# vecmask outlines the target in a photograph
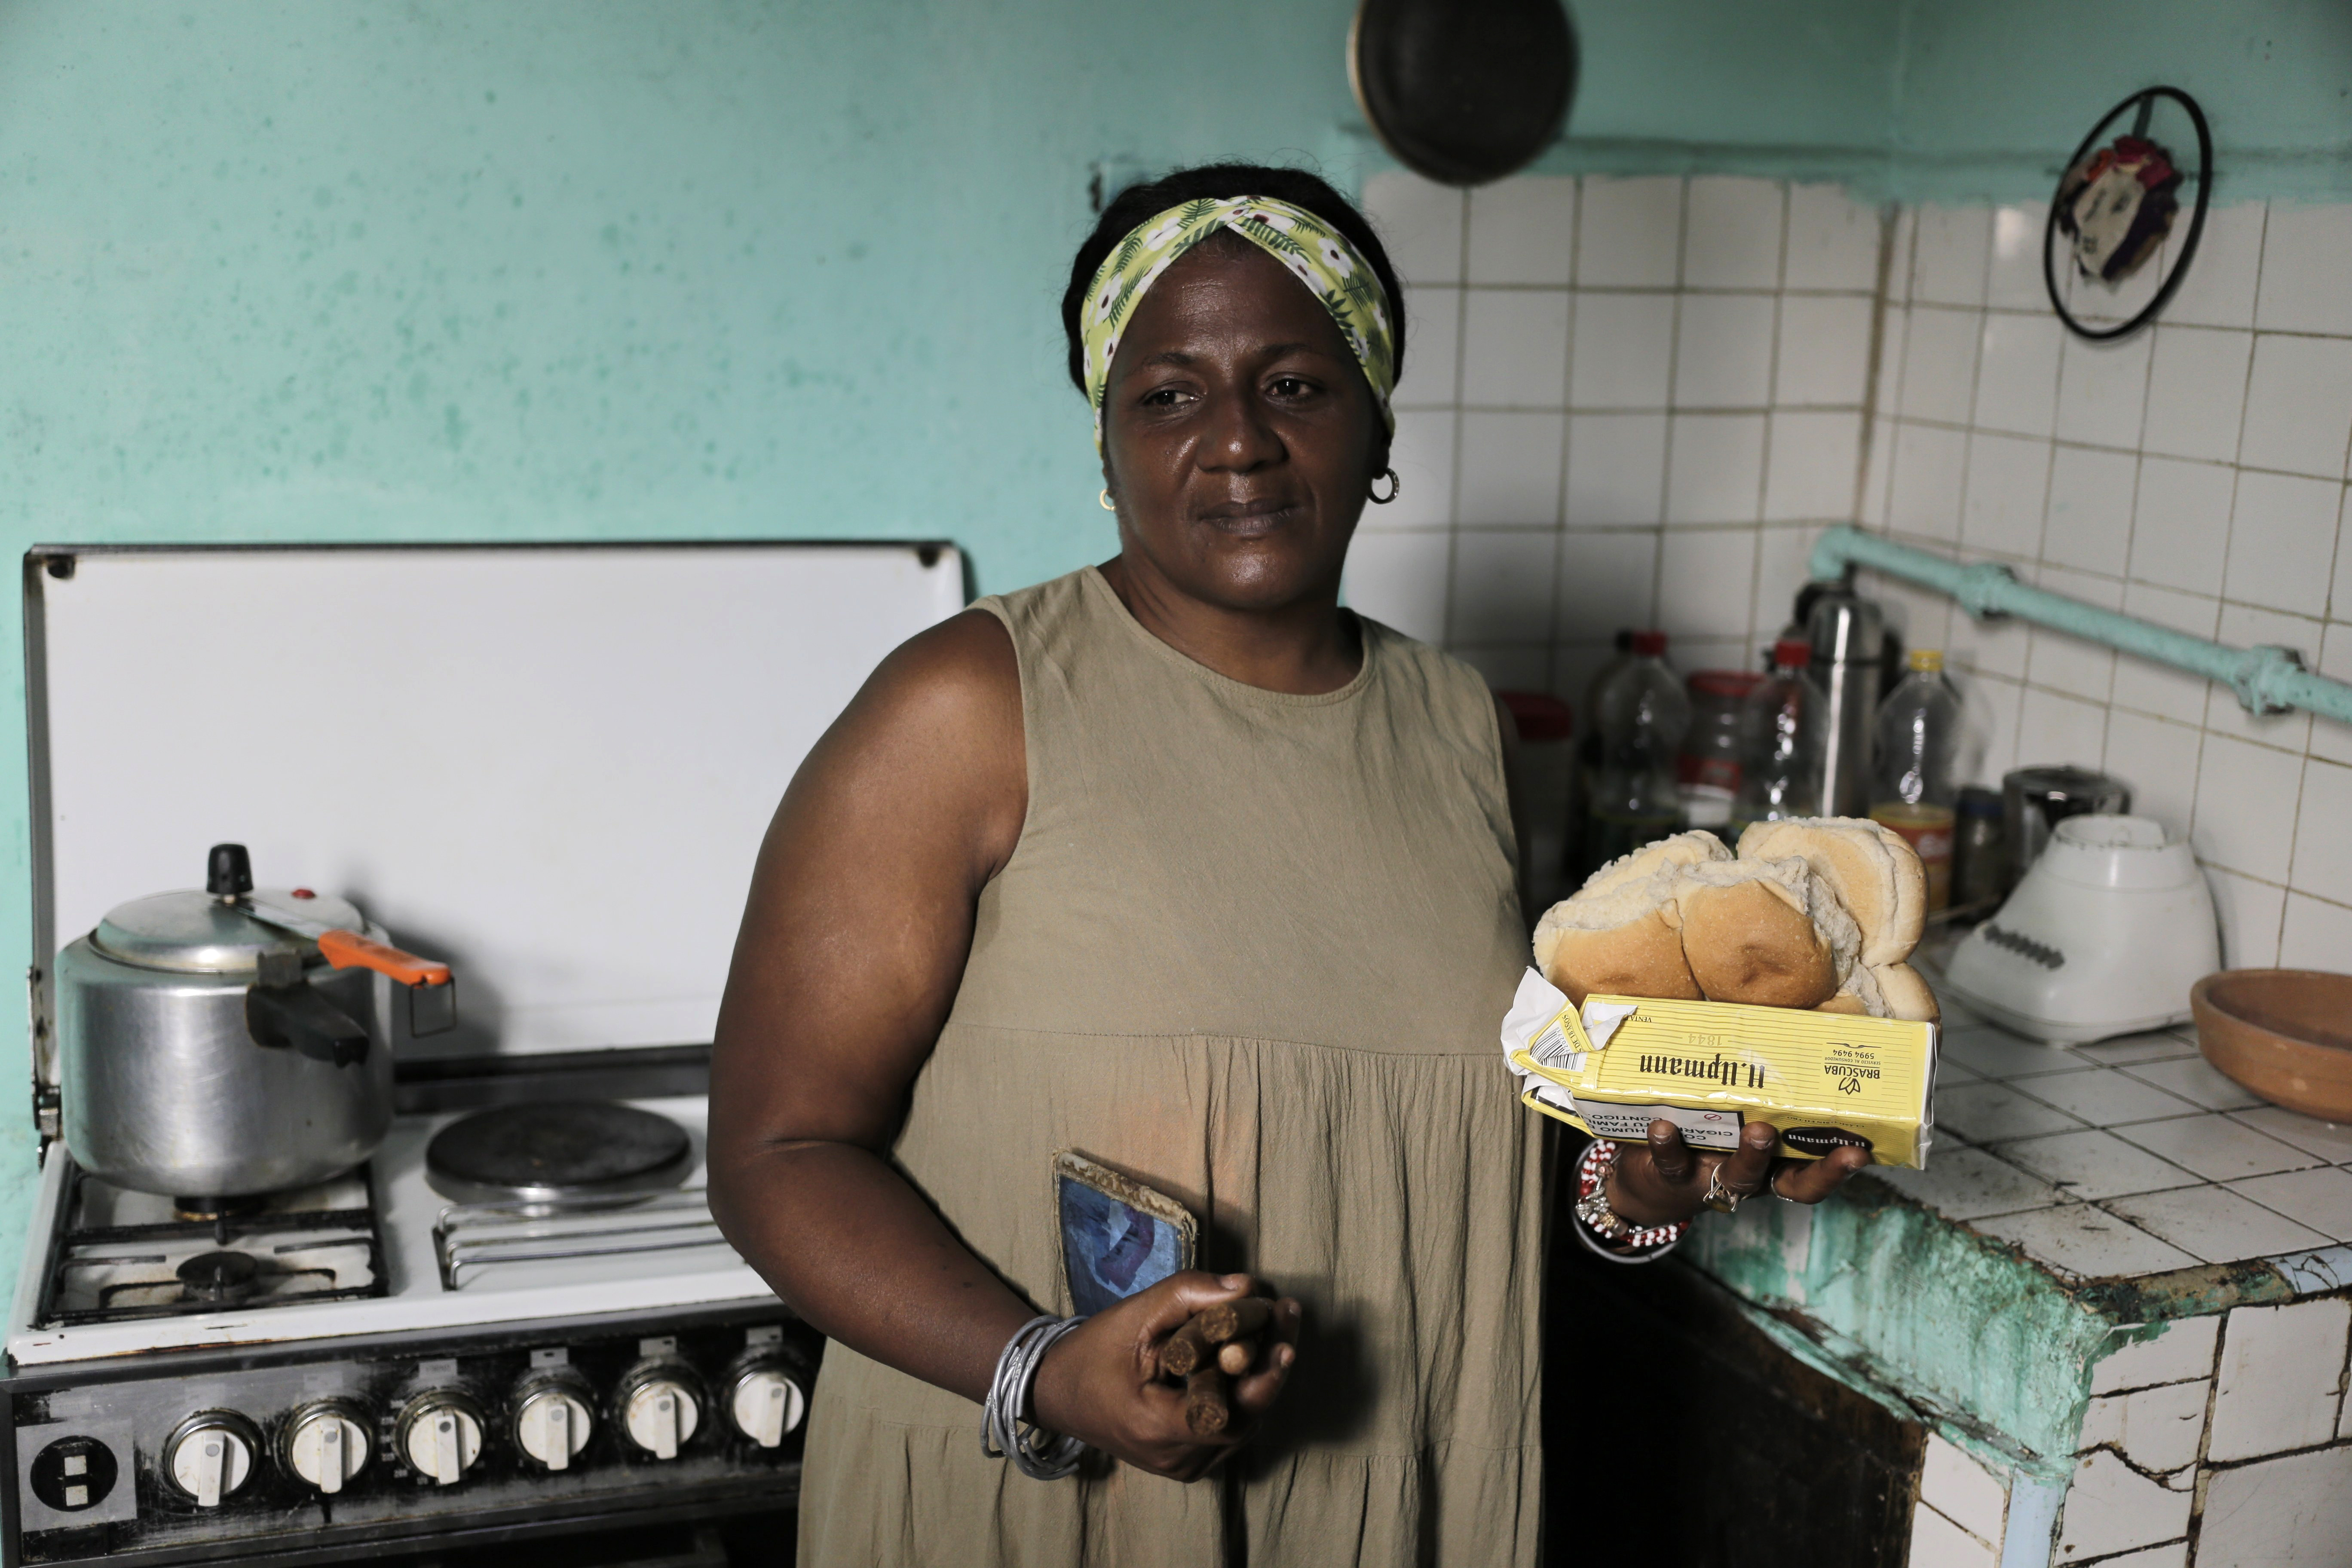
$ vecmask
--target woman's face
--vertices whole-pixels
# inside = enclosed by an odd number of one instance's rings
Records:
[[[1111,367],[1104,407],[1105,477],[1118,505],[1122,547],[1190,597],[1233,610],[1271,610],[1335,588],[1371,475],[1386,466],[1387,437],[1368,384],[1331,316],[1302,283],[1255,245],[1238,240],[1204,243],[1178,260],[1143,299],[1127,325]]]

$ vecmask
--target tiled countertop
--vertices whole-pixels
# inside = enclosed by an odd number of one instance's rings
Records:
[[[2269,1105],[2204,1064],[2188,1028],[2063,1050],[2022,1039],[1996,1026],[1954,1017],[1944,1038],[1937,1105],[1937,1143],[1926,1171],[1876,1170],[1872,1177],[1982,1235],[2012,1243],[2063,1279],[2150,1276],[2200,1266],[2267,1258],[2305,1289],[2352,1279],[2352,1251],[2329,1256],[2352,1236],[2352,1131]]]
[[[2344,1389],[2352,1310],[2352,1131],[2268,1106],[2204,1064],[2188,1026],[2067,1049],[2022,1039],[1948,1003],[1936,1103],[1937,1142],[1926,1171],[1873,1169],[1819,1209],[1759,1203],[1695,1230],[1685,1258],[1748,1304],[1749,1318],[1796,1355],[1929,1427],[1909,1558],[1914,1568],[2339,1568],[2352,1560],[2352,1405]]]

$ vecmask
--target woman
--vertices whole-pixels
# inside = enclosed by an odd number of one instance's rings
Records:
[[[1387,400],[1404,343],[1396,279],[1365,220],[1319,180],[1291,171],[1227,165],[1192,170],[1122,195],[1076,257],[1064,309],[1074,379],[1089,396],[1121,551],[1108,563],[981,605],[907,644],[884,663],[793,781],[761,854],[720,1020],[712,1071],[711,1195],[727,1234],[794,1309],[832,1339],[811,1422],[801,1531],[804,1563],[1531,1563],[1540,1484],[1538,1343],[1547,1139],[1513,1095],[1496,1035],[1527,958],[1496,708],[1472,670],[1337,605],[1345,552],[1364,501],[1394,495]],[[1180,1201],[1199,1219],[1201,1263],[1071,1327],[1038,1310],[1066,1311],[1049,1159],[1071,1148]],[[1194,1437],[1178,1389],[1155,1381],[1158,1346],[1195,1311],[1277,1287],[1285,1293],[1223,1436]],[[1672,1225],[1717,1197],[1762,1191],[1769,1148],[1695,1156],[1660,1122],[1654,1143],[1605,1172],[1599,1224]],[[1069,1479],[1033,1479],[976,1440],[983,1399],[1004,1430],[1018,1416],[1096,1451]],[[1841,1159],[1783,1178],[1788,1195],[1813,1200],[1847,1173]]]

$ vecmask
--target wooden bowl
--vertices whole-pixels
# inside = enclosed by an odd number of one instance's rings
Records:
[[[2189,994],[2202,1055],[2215,1068],[2262,1098],[2297,1112],[2334,1122],[2352,1122],[2352,974],[2305,970],[2248,969],[2220,972],[2198,980]]]

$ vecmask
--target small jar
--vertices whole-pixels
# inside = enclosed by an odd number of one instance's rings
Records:
[[[1764,678],[1758,672],[1706,668],[1690,674],[1686,681],[1693,717],[1676,762],[1677,783],[1685,826],[1723,832],[1730,823],[1733,802],[1742,777],[1740,716],[1743,700]]]
[[[1951,907],[1988,914],[2006,893],[2009,865],[2004,841],[2003,798],[1998,791],[1969,785],[1959,792],[1956,804],[1957,820],[1953,853]]]

